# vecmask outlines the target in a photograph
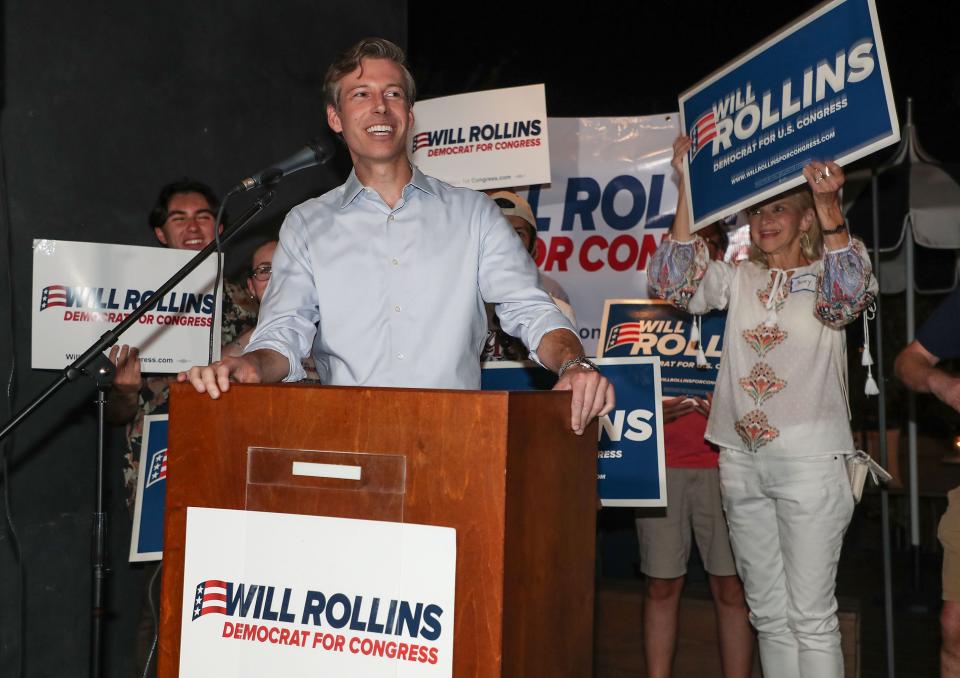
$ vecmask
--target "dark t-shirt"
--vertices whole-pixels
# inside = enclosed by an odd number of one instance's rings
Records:
[[[957,288],[942,302],[917,332],[916,339],[927,351],[941,360],[945,360],[960,357],[960,288]]]

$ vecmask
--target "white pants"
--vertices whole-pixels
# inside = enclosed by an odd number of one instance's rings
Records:
[[[743,582],[752,623],[757,630],[763,674],[777,678],[841,678],[844,674],[835,593],[835,581],[843,537],[852,515],[854,504],[842,455],[787,458],[723,449],[720,455],[720,477],[723,500],[738,571]]]

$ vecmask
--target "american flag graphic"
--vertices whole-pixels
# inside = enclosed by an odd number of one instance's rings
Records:
[[[432,145],[429,132],[421,132],[413,136],[413,145],[412,152],[415,152],[421,148],[428,147]]]
[[[154,452],[150,459],[148,475],[144,487],[148,488],[161,480],[166,478],[167,474],[167,447]]]
[[[194,602],[192,620],[195,620],[206,614],[226,614],[227,582],[220,580],[206,580],[197,585]]]
[[[606,343],[605,352],[618,346],[635,343],[639,341],[641,333],[641,326],[639,322],[626,322],[615,325],[611,328],[609,336]]]
[[[66,306],[67,299],[66,294],[66,287],[62,285],[52,285],[43,289],[41,294],[40,311],[42,311],[49,307]]]
[[[698,153],[706,144],[717,136],[715,115],[712,109],[701,115],[694,123],[690,130],[690,135],[692,143],[691,150],[691,161]]]

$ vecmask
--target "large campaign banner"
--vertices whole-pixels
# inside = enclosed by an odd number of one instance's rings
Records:
[[[679,96],[682,127],[694,142],[685,164],[689,205],[695,230],[803,182],[802,167],[812,160],[834,160],[842,166],[899,140],[899,129],[874,0],[832,0],[822,4]]]
[[[31,366],[35,369],[63,369],[105,333],[121,321],[144,300],[197,254],[191,251],[162,248],[37,239],[33,245],[32,351]],[[219,359],[222,298],[218,293],[215,301],[213,292],[217,261],[211,256],[120,337],[119,343],[139,347],[142,370],[153,373],[176,373],[190,366],[209,363],[208,347],[211,328],[214,334],[214,359]]]
[[[456,553],[456,530],[442,527],[314,516],[188,507],[187,516],[179,677],[186,678],[228,677],[233,678],[348,676],[358,678],[449,678],[452,674]]]
[[[544,186],[531,186],[526,195],[537,217],[539,239],[536,260],[541,270],[561,284],[568,294],[577,317],[580,335],[588,354],[595,355],[605,299],[647,297],[644,267],[672,221],[677,201],[677,186],[671,165],[673,141],[679,132],[677,114],[639,117],[589,118],[551,118],[549,122],[552,183]]]
[[[453,185],[482,190],[523,186],[550,182],[551,176],[549,142],[544,85],[532,85],[456,95],[416,102],[414,110],[415,120],[409,157],[423,172]]]
[[[621,507],[663,507],[667,504],[660,381],[660,360],[655,357],[598,358],[597,363],[616,390],[617,409],[600,418],[598,449],[598,492],[602,506]],[[533,362],[490,361],[483,364],[481,389],[514,391],[550,389],[556,381],[556,375]]]
[[[606,357],[655,356],[660,357],[661,389],[664,396],[697,396],[704,397],[713,392],[722,354],[726,315],[726,311],[713,311],[696,317],[659,299],[615,299],[606,301],[602,324],[599,355]]]

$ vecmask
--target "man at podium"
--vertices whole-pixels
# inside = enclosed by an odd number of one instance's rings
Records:
[[[571,426],[580,435],[590,420],[613,409],[614,389],[585,356],[577,332],[539,285],[536,267],[495,203],[479,192],[451,186],[421,173],[407,158],[408,136],[413,126],[415,85],[401,49],[387,40],[368,37],[349,49],[328,70],[324,84],[328,125],[346,143],[354,168],[344,184],[291,210],[284,223],[257,329],[243,353],[178,375],[215,399],[230,388],[230,380],[242,383],[297,381],[303,377],[300,360],[312,352],[321,381],[326,384],[461,389],[477,389],[480,384],[480,354],[486,335],[485,302],[494,303],[503,329],[531,348],[530,357],[559,374],[556,389],[573,390]]]

